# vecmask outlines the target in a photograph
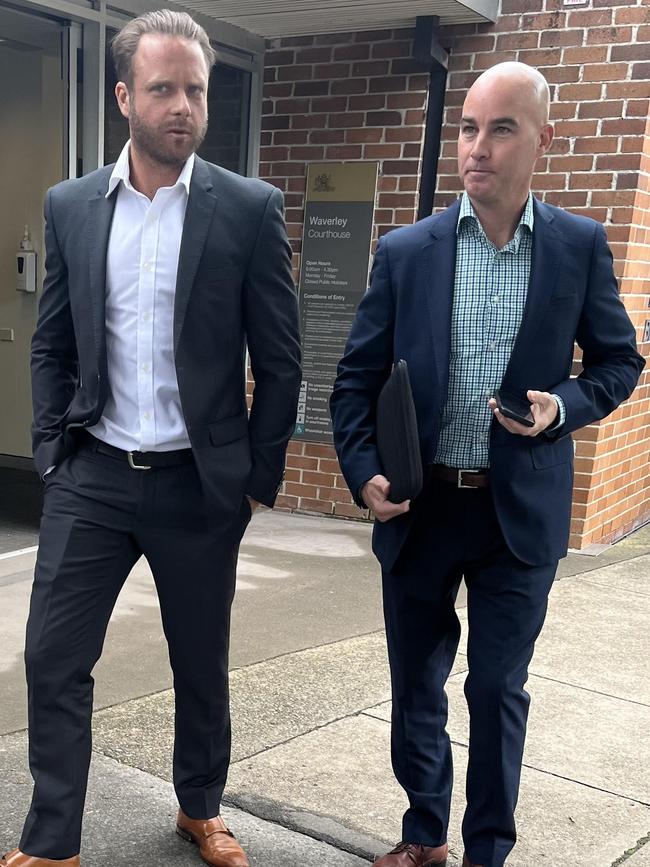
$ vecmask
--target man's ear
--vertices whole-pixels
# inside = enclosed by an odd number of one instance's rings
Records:
[[[541,128],[539,138],[539,144],[540,156],[549,150],[554,137],[554,128],[552,124],[548,123]]]
[[[130,113],[130,94],[127,86],[123,81],[118,81],[115,88],[115,94],[118,106],[122,115],[126,118],[128,118]]]

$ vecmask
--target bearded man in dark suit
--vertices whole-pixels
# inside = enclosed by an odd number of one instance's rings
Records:
[[[207,130],[207,82],[215,56],[205,32],[186,13],[151,12],[128,23],[113,42],[119,108],[129,122],[131,137],[116,164],[52,188],[46,196],[46,278],[32,351],[34,461],[45,483],[44,510],[27,633],[26,662],[29,691],[30,766],[36,786],[19,847],[0,860],[1,867],[78,867],[83,806],[91,748],[92,676],[115,600],[130,570],[141,554],[147,558],[155,578],[174,677],[176,716],[173,776],[180,807],[176,830],[199,847],[204,861],[217,867],[248,867],[247,857],[218,814],[231,753],[228,684],[229,623],[239,542],[257,504],[272,507],[283,478],[285,452],[295,419],[300,380],[298,314],[280,191],[258,180],[245,179],[200,159],[195,153]],[[250,416],[246,401],[246,348],[256,382]]]

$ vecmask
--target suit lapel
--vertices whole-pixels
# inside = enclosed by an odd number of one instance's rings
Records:
[[[564,251],[564,243],[554,227],[552,213],[534,198],[534,222],[531,267],[528,289],[522,320],[503,379],[505,386],[510,381],[520,379],[523,372],[527,371],[527,361],[530,347],[537,338],[537,334],[543,320],[543,315],[549,302],[559,275]]]
[[[174,316],[174,351],[176,352],[182,329],[192,288],[218,198],[212,191],[213,185],[206,163],[196,156],[190,186],[190,190],[183,227],[176,286]]]
[[[426,300],[432,337],[435,366],[443,400],[446,393],[448,376],[451,341],[451,325],[457,237],[456,229],[460,204],[456,203],[432,221],[430,229],[432,240],[423,248],[420,266],[421,270],[418,285],[425,287]]]
[[[116,195],[105,198],[112,167],[108,167],[95,196],[88,201],[87,241],[88,245],[90,294],[93,330],[98,357],[102,354],[105,344],[105,306],[106,284],[106,260],[110,229],[115,207]]]

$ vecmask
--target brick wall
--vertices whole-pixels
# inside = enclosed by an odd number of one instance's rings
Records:
[[[267,47],[263,113],[260,175],[285,191],[287,228],[293,249],[295,276],[298,280],[303,221],[306,170],[307,162],[365,160],[380,162],[380,175],[376,202],[374,239],[398,225],[411,224],[416,218],[429,75],[412,61],[413,30],[382,31],[279,39],[271,41]],[[365,514],[352,503],[332,446],[294,441],[290,442],[284,490],[278,499],[279,507],[359,518]]]
[[[561,0],[502,0],[500,16],[494,26],[447,28],[444,38],[451,50],[436,208],[453,202],[461,188],[456,171],[456,141],[461,108],[466,90],[482,70],[504,60],[518,60],[540,68],[551,86],[551,118],[555,126],[555,139],[549,154],[539,162],[532,188],[541,199],[605,223],[623,298],[641,341],[645,319],[650,318],[648,277],[650,257],[647,120],[650,91],[650,4],[630,0],[594,0],[582,7],[566,10]],[[615,540],[650,518],[650,373],[646,371],[633,397],[605,421],[576,433],[576,470],[571,545],[578,548]],[[578,353],[574,372],[580,370]],[[641,349],[648,356],[648,344]]]
[[[503,0],[497,24],[445,28],[441,41],[451,52],[436,209],[449,205],[461,191],[456,171],[456,139],[461,106],[467,89],[482,70],[502,60],[516,59],[539,67],[550,82],[556,137],[550,154],[540,162],[532,188],[543,199],[605,223],[625,303],[642,338],[643,323],[650,318],[648,276],[650,269],[650,198],[648,137],[645,130],[650,92],[650,7],[645,0],[595,0],[574,9],[565,9],[561,0]],[[413,31],[401,30],[275,40],[268,45],[261,175],[286,191],[288,225],[298,272],[307,161],[377,159],[382,162],[376,216],[378,234],[415,218],[428,78],[410,60]],[[571,545],[579,548],[617,538],[650,518],[650,373],[646,372],[633,398],[605,422],[577,434],[576,486]],[[331,447],[294,441],[290,444],[285,489],[279,500],[280,507],[347,516],[362,516],[347,493]]]

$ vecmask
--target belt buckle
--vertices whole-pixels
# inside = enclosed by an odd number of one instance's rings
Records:
[[[129,451],[127,454],[128,463],[131,468],[135,470],[149,470],[153,467],[146,465],[140,465],[135,463],[133,459],[133,452]]]
[[[466,469],[462,470],[460,468],[457,472],[457,489],[469,489],[476,490],[477,486],[463,483],[463,475],[465,474],[476,475],[482,472],[478,469]]]

